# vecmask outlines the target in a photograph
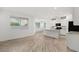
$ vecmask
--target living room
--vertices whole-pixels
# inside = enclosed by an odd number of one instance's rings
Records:
[[[79,27],[79,22],[78,18],[79,14],[78,15],[79,11],[79,8],[77,7],[0,7],[0,29],[1,27],[0,32],[0,51],[2,52],[6,52],[4,51],[9,52],[72,52],[79,51],[79,46],[78,48],[79,43],[78,38],[78,32],[79,30],[77,30]],[[72,23],[71,27],[70,25],[69,27],[70,23]],[[72,39],[70,38],[75,37]],[[73,29],[75,30],[72,30]],[[74,40],[75,39],[77,40]]]

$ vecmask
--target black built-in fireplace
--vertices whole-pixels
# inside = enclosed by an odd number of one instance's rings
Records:
[[[78,31],[79,33],[79,25],[75,25],[74,26],[73,21],[69,21],[69,25],[68,23],[69,27],[68,26],[69,30],[68,28],[69,33],[71,31]]]

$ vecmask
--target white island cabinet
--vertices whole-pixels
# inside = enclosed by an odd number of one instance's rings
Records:
[[[73,50],[75,51],[79,51],[79,32],[70,32],[66,35],[67,43],[68,47]]]

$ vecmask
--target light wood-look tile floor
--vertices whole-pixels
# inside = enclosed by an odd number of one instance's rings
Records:
[[[41,33],[36,33],[35,35],[28,37],[18,39],[10,40],[2,42],[0,42],[0,52],[69,52],[72,51],[67,48],[66,39],[65,38],[57,39],[50,38],[45,36]]]

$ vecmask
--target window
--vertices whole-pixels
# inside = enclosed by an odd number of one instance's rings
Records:
[[[20,17],[11,16],[10,18],[11,22],[10,21],[10,26],[26,26],[28,23],[28,18]]]

